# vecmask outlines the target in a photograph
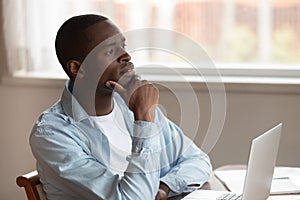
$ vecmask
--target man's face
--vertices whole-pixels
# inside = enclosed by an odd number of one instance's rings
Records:
[[[118,28],[110,21],[106,20],[93,25],[85,30],[86,35],[90,41],[88,45],[87,50],[92,52],[88,57],[87,66],[84,70],[84,74],[88,77],[90,83],[97,83],[97,92],[111,92],[111,89],[107,88],[105,85],[106,82],[112,80],[124,85],[131,80],[134,75],[134,65],[130,62],[131,58],[130,55],[126,52],[125,47],[125,39]]]

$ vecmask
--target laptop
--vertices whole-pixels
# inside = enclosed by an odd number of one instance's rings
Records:
[[[183,199],[187,200],[191,199],[212,200],[235,199],[242,200],[266,200],[269,196],[272,180],[274,170],[276,162],[280,139],[281,132],[282,128],[282,123],[281,123],[252,140],[247,169],[246,178],[244,184],[243,194],[236,194],[229,192],[222,191],[204,190],[197,190],[191,193],[184,198]]]

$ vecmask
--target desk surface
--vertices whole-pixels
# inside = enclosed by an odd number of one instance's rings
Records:
[[[209,179],[209,181],[208,182],[204,184],[201,188],[203,190],[213,190],[228,191],[228,190],[220,180],[214,175]],[[246,169],[246,165],[227,165],[223,166],[214,170],[214,171],[225,170],[243,169]],[[170,198],[168,199],[170,200],[177,200],[181,199],[188,194],[183,194]],[[280,200],[280,196],[284,198],[282,195],[277,195],[271,197],[274,197],[271,199],[276,199],[278,196]],[[300,195],[298,193],[297,198],[298,199],[300,199]],[[288,196],[287,194],[286,196]]]

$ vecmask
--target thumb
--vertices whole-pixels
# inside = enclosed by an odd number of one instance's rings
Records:
[[[117,93],[118,92],[120,94],[124,94],[126,90],[125,89],[123,86],[118,83],[114,81],[107,81],[105,85],[109,88],[111,89],[115,89]]]

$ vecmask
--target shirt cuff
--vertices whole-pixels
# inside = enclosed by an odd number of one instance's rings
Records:
[[[174,192],[176,194],[180,194],[184,192],[186,188],[186,182],[182,179],[174,174],[169,174],[161,178],[161,181],[165,183],[170,189],[170,194],[168,194],[174,196]]]
[[[160,147],[160,132],[158,127],[156,123],[151,122],[139,121],[135,121],[134,124],[133,131],[132,148],[132,152],[135,153],[140,153],[145,151],[154,152],[159,152],[161,148]]]

